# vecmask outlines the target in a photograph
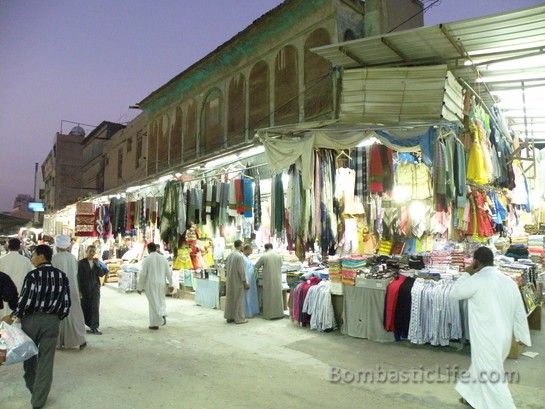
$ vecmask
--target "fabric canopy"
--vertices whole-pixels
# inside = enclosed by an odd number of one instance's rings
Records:
[[[406,152],[422,151],[423,162],[430,166],[434,142],[438,129],[434,127],[421,127],[404,131],[397,131],[394,136],[388,129],[374,130],[348,131],[339,133],[326,130],[312,130],[301,136],[281,137],[268,131],[258,133],[258,137],[264,146],[266,159],[273,172],[281,172],[296,163],[301,170],[303,188],[307,189],[311,187],[314,175],[314,164],[313,155],[314,149],[320,148],[341,150],[354,148],[364,141],[372,137],[376,138],[385,145],[397,151]]]

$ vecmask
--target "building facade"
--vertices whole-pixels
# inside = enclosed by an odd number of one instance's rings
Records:
[[[256,129],[318,120],[335,119],[338,115],[338,105],[341,75],[326,60],[312,52],[312,48],[380,33],[396,28],[404,29],[422,25],[422,16],[412,19],[407,18],[423,10],[420,1],[404,0],[372,0],[365,2],[369,12],[366,21],[364,3],[357,0],[288,0],[261,17],[240,33],[151,94],[138,104],[147,114],[148,125],[147,164],[147,177],[184,165],[189,164],[251,144]]]
[[[110,141],[114,134],[125,127],[125,125],[106,121],[104,121],[94,129],[82,142],[82,157],[81,180],[81,188],[83,192],[83,197],[91,196],[104,191],[105,167],[104,147],[107,141]]]
[[[105,191],[130,184],[146,177],[146,162],[147,124],[145,114],[142,113],[128,123],[126,127],[119,130],[104,144],[104,189]]]
[[[57,210],[77,201],[81,194],[81,175],[82,153],[82,142],[85,136],[84,130],[79,127],[75,127],[68,135],[57,133],[54,139],[54,144],[52,149],[42,164],[41,168],[43,177],[44,187],[44,196],[43,200],[45,204],[46,210]]]

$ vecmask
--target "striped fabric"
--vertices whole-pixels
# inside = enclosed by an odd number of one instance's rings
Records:
[[[49,314],[56,314],[61,320],[68,316],[71,304],[68,278],[64,273],[50,264],[42,264],[37,268],[28,273],[24,280],[17,308],[13,315],[19,318],[23,318],[34,313],[39,312]]]

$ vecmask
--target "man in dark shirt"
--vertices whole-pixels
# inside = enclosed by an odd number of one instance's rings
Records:
[[[24,362],[24,376],[26,385],[32,395],[31,403],[33,408],[41,408],[45,405],[51,386],[56,342],[58,337],[60,321],[68,315],[71,304],[68,279],[64,273],[51,265],[52,249],[46,245],[38,245],[32,254],[31,261],[36,268],[28,273],[24,280],[17,307],[11,316],[20,319],[23,331],[34,341],[38,348],[38,355],[31,358]]]
[[[94,245],[87,246],[86,257],[78,262],[78,283],[85,323],[90,329],[89,333],[100,335],[102,334],[99,329],[100,284],[99,278],[107,273],[100,268],[97,257],[95,259],[96,249]]]
[[[12,280],[6,273],[0,272],[0,312],[4,307],[4,301],[8,305],[11,310],[15,310],[17,308],[18,294],[16,286]]]

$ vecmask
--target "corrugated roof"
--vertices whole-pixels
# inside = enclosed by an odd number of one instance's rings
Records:
[[[439,64],[446,64],[456,78],[461,78],[476,89],[489,106],[498,101],[498,95],[507,89],[520,95],[523,81],[525,89],[541,87],[545,90],[545,4],[508,13],[390,33],[316,48],[311,50],[337,65],[345,68],[389,66],[409,66]],[[526,122],[545,122],[545,104],[533,105],[526,99]],[[513,123],[520,123],[521,118],[506,113]],[[543,134],[536,132],[538,139],[545,139],[545,128]],[[534,58],[533,64],[526,64],[529,57]],[[504,62],[505,68],[501,67],[500,61]],[[513,98],[504,96],[505,101]]]

